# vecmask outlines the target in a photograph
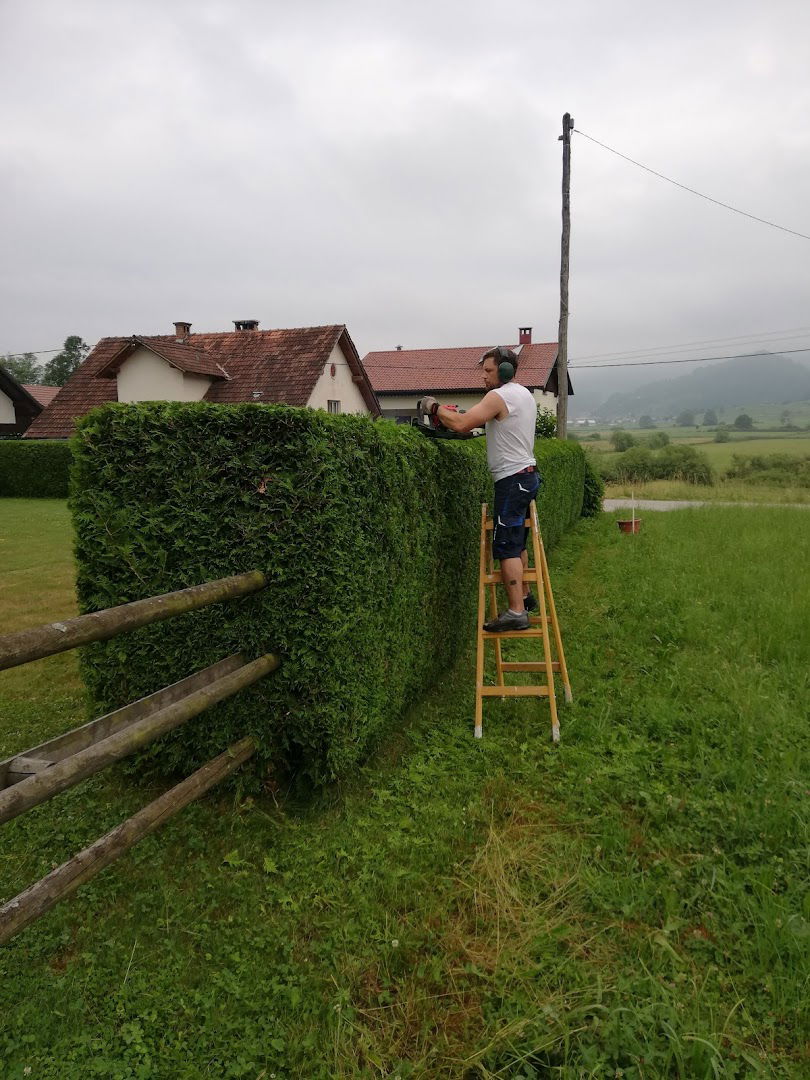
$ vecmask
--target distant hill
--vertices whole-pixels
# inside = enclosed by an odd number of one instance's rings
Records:
[[[788,403],[810,399],[810,369],[783,355],[771,353],[754,357],[741,356],[691,372],[679,377],[645,384],[632,391],[613,394],[594,410],[595,416],[606,421],[639,417],[646,414],[655,418],[673,417],[683,410],[693,410],[701,414],[704,410],[767,403]]]

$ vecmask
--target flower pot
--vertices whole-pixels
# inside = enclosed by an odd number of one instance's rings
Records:
[[[617,524],[621,532],[626,533],[638,533],[640,529],[641,519],[636,517],[634,520],[618,520]]]

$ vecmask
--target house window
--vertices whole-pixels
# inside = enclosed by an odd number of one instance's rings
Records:
[[[341,411],[341,404],[340,400],[328,400],[328,412],[334,414],[339,414]]]

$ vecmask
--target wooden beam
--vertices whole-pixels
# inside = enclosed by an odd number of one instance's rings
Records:
[[[256,569],[245,573],[68,619],[64,621],[28,629],[0,637],[0,671],[37,659],[93,642],[106,640],[118,634],[206,606],[252,593],[264,588],[268,584],[265,575]]]
[[[117,859],[143,838],[158,829],[163,823],[236,769],[255,752],[256,747],[253,738],[244,738],[104,836],[0,908],[0,945],[6,942]]]
[[[561,260],[560,279],[560,309],[558,339],[558,356],[556,364],[557,378],[557,420],[556,437],[563,440],[567,437],[568,381],[567,340],[568,335],[569,297],[570,223],[570,160],[571,132],[575,123],[568,112],[562,117],[562,134],[559,138],[563,143],[562,212]]]
[[[250,685],[279,666],[280,660],[272,654],[266,654],[153,714],[144,718],[40,772],[34,774],[0,792],[0,824],[13,818],[113,763],[141,749],[160,736],[184,723],[213,705]]]
[[[127,705],[0,762],[0,790],[24,778],[23,774],[42,770],[21,768],[21,759],[34,759],[42,762],[41,768],[46,768],[111,735],[145,716],[150,715],[185,697],[190,693],[241,667],[245,662],[241,654],[234,654],[167,687]]]

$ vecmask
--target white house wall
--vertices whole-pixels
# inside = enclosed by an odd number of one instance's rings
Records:
[[[15,409],[14,404],[10,397],[0,390],[0,424],[14,424],[16,421]]]
[[[148,349],[140,348],[132,353],[119,370],[117,377],[118,397],[119,402],[157,401],[202,401],[212,382],[207,376],[183,373],[170,365]]]
[[[307,403],[309,407],[327,410],[329,400],[340,401],[340,413],[354,413],[369,414],[369,409],[357,384],[353,381],[352,372],[340,346],[336,344],[317,382]],[[331,365],[335,366],[335,376],[331,375]]]

